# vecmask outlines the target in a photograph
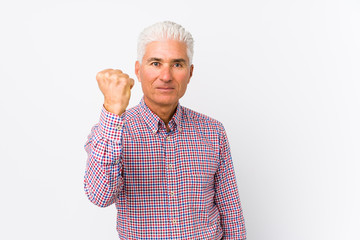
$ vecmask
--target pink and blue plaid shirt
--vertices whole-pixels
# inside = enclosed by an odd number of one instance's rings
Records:
[[[167,133],[165,123],[148,108],[142,99],[139,105],[128,110],[121,116],[110,113],[103,108],[99,123],[93,127],[85,146],[88,156],[85,177],[85,191],[90,201],[99,206],[105,207],[115,203],[117,210],[117,229],[120,239],[124,240],[143,239],[168,239],[235,240],[246,239],[245,225],[228,141],[224,128],[220,122],[184,107],[179,104],[173,117],[169,123],[170,131]]]

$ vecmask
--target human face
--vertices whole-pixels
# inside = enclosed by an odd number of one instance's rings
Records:
[[[187,54],[187,48],[184,42],[173,40],[165,40],[161,41],[155,41],[147,44],[141,65],[137,60],[135,67],[135,72],[139,81],[141,83],[145,102],[149,108],[155,112],[168,109],[175,109],[178,103],[178,101],[185,93],[188,84],[192,75],[193,69],[193,65],[190,66]]]

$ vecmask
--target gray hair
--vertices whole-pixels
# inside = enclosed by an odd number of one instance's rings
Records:
[[[185,43],[187,47],[187,57],[188,55],[190,65],[192,64],[193,54],[193,49],[194,41],[191,34],[187,31],[180,25],[176,23],[168,21],[159,22],[152,25],[144,29],[140,34],[138,39],[137,52],[137,60],[141,63],[144,55],[147,44],[148,44],[154,41],[167,40],[177,40]]]

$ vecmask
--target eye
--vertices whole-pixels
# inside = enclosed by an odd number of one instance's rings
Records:
[[[178,68],[182,67],[182,64],[178,63],[176,63],[175,62],[174,67]]]
[[[156,67],[160,66],[160,63],[158,62],[153,62],[150,64]]]

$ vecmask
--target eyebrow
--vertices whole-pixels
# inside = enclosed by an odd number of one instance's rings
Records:
[[[172,59],[171,62],[180,63],[182,63],[186,64],[187,62],[185,59],[181,58],[177,59]],[[153,61],[162,62],[163,62],[163,59],[159,58],[151,58],[147,60],[148,63]]]

